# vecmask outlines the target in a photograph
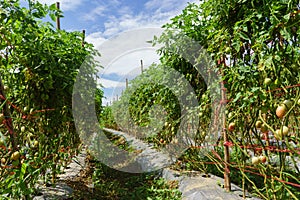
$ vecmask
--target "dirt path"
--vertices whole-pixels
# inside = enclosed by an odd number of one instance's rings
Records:
[[[50,200],[55,199],[61,200],[65,199],[69,200],[74,199],[74,200],[87,199],[87,200],[94,199],[98,199],[102,197],[94,193],[94,189],[93,187],[91,178],[92,170],[88,162],[87,155],[85,148],[79,155],[72,159],[72,162],[68,165],[63,174],[58,175],[58,180],[55,186],[39,186],[40,193],[32,199],[37,200]]]

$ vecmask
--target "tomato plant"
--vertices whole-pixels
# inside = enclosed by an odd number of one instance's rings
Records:
[[[296,184],[299,186],[299,151],[300,147],[299,118],[299,107],[298,103],[300,98],[299,87],[300,48],[299,41],[300,8],[299,1],[269,0],[264,1],[250,0],[235,0],[226,2],[219,0],[206,0],[199,4],[190,4],[177,16],[164,26],[166,30],[161,37],[154,39],[154,44],[160,43],[164,46],[159,50],[162,66],[172,68],[184,75],[192,86],[199,102],[200,129],[205,131],[211,120],[211,101],[213,97],[209,95],[209,89],[193,65],[182,58],[178,52],[182,48],[193,48],[184,45],[184,40],[172,46],[173,39],[178,37],[173,29],[191,38],[203,46],[214,63],[208,67],[222,75],[223,91],[226,91],[228,116],[226,126],[222,129],[227,131],[228,139],[220,148],[231,147],[231,153],[230,170],[238,169],[241,179],[232,178],[245,188],[265,199],[276,199],[299,198],[300,194]],[[150,90],[152,86],[146,85],[135,93],[132,98],[133,106],[131,107],[133,115],[147,126],[147,116],[145,115],[150,108],[157,91]],[[145,76],[152,73],[148,72],[135,79],[133,83],[146,81]],[[192,53],[196,64],[201,56],[201,51],[188,52]],[[120,102],[116,102],[113,106],[121,105],[129,99],[125,95]],[[171,100],[167,102],[161,102],[163,107],[177,104]],[[215,157],[210,157],[219,166],[224,162]],[[248,171],[251,164],[255,164],[255,171]],[[176,113],[177,106],[173,106],[171,112]],[[199,140],[197,145],[201,146],[203,140]],[[171,137],[171,132],[166,132],[167,137]],[[169,94],[161,93],[165,99]],[[156,77],[164,77],[159,72]],[[141,105],[135,99],[141,99]],[[202,130],[197,134],[202,137]],[[121,117],[128,120],[129,116]],[[264,180],[264,185],[258,182]],[[176,127],[176,123],[170,126]],[[194,157],[190,159],[199,159]]]
[[[8,195],[13,198],[28,197],[34,191],[35,183],[43,175],[48,183],[49,169],[53,183],[57,175],[61,170],[66,161],[76,154],[80,139],[76,133],[71,111],[72,107],[72,95],[73,85],[80,66],[89,55],[98,55],[91,44],[82,45],[82,32],[68,32],[64,30],[58,30],[49,22],[41,21],[48,15],[54,19],[58,16],[62,17],[61,11],[57,9],[55,5],[47,6],[35,1],[27,1],[27,8],[21,7],[18,0],[0,0],[0,72],[2,81],[1,86],[1,113],[4,117],[0,126],[1,136],[4,142],[1,146],[0,155],[3,159],[0,174],[0,193]],[[94,72],[97,61],[88,64],[86,70],[90,75]]]

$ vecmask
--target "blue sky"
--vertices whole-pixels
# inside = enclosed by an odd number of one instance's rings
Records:
[[[159,26],[165,23],[172,17],[176,16],[187,4],[187,2],[195,2],[195,0],[60,0],[61,6],[65,17],[62,19],[61,24],[62,28],[69,30],[77,30],[86,29],[88,34],[97,33],[101,32],[102,36],[109,37],[112,35],[125,30],[145,26]],[[50,4],[54,3],[59,0],[40,0],[38,2]]]
[[[102,53],[103,49],[101,45],[117,35],[129,30],[140,29],[150,27],[160,27],[164,24],[170,21],[171,18],[181,13],[182,9],[187,6],[188,2],[199,2],[199,0],[60,0],[60,7],[64,14],[64,18],[61,19],[61,28],[70,31],[77,31],[86,30],[86,40],[92,43]],[[139,50],[133,51],[129,49],[129,52],[122,52],[122,55],[117,55],[109,64],[109,66],[104,66],[101,76],[101,83],[104,87],[105,95],[104,104],[111,101],[115,97],[125,88],[125,78],[131,79],[139,73],[140,65],[140,60],[143,60],[145,68],[153,63],[157,63],[159,58],[154,49],[149,49],[145,48]],[[39,0],[39,2],[49,4],[49,5],[59,0]]]

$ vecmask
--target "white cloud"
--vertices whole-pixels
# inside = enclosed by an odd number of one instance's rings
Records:
[[[137,30],[135,35],[129,32],[128,34],[124,33],[110,40],[108,40],[98,47],[103,56],[100,57],[100,63],[105,67],[102,69],[100,69],[98,74],[100,78],[99,82],[104,86],[104,93],[107,99],[102,101],[105,104],[113,100],[117,95],[121,97],[122,90],[125,90],[126,82],[125,84],[126,79],[131,80],[140,74],[141,74],[141,60],[143,60],[143,69],[147,69],[151,64],[159,62],[159,57],[156,53],[156,49],[151,47],[152,46],[144,41],[145,44],[140,44],[141,39],[139,39],[138,35],[141,35],[142,31]],[[149,33],[150,38],[150,31],[145,31],[143,37]],[[120,41],[124,41],[124,37],[128,39],[124,43],[120,43]],[[139,49],[138,46],[143,46]],[[126,47],[128,48],[126,52]],[[123,52],[125,49],[125,53]],[[133,50],[129,49],[132,48]]]
[[[60,4],[60,9],[64,11],[70,10],[74,10],[80,6],[84,1],[85,0],[59,0]],[[58,0],[38,0],[40,3],[50,5],[54,3],[58,2]]]
[[[145,3],[145,8],[146,12],[152,12],[154,13],[153,16],[161,15],[165,15],[169,17],[168,18],[174,17],[179,14],[180,14],[183,9],[189,4],[187,3],[195,3],[200,1],[198,0],[180,0],[182,1],[174,0],[149,0],[149,1]]]
[[[127,6],[122,6],[118,0],[114,0],[113,2],[106,5],[110,10],[115,10],[114,13],[107,12],[106,19],[104,23],[104,30],[92,34],[87,37],[87,41],[92,42],[95,47],[100,47],[98,49],[102,55],[100,62],[105,68],[100,72],[105,76],[101,82],[105,89],[105,93],[108,103],[117,94],[121,87],[123,90],[125,86],[124,82],[127,77],[130,80],[141,73],[140,68],[140,60],[143,60],[145,68],[154,62],[159,63],[159,56],[156,54],[154,49],[150,49],[151,45],[146,48],[139,49],[138,47],[131,49],[127,49],[127,52],[124,53],[125,46],[134,47],[135,43],[140,42],[137,35],[128,35],[125,37],[114,43],[110,43],[109,46],[105,46],[105,42],[112,42],[111,38],[117,34],[131,30],[147,27],[153,27],[158,28],[170,21],[170,19],[181,13],[182,9],[187,5],[188,0],[149,0],[139,12],[135,13]],[[90,14],[89,12],[90,18],[86,17],[86,20],[95,20],[94,16],[99,16],[106,12],[103,6],[95,9]],[[148,41],[153,39],[153,35],[149,34]],[[192,0],[188,2],[196,2],[196,0]],[[119,49],[124,48],[123,52]],[[116,76],[111,79],[110,76]],[[115,81],[119,79],[121,81]],[[110,56],[115,55],[116,57]]]
[[[113,6],[118,6],[122,3],[118,0],[109,0],[109,4]]]
[[[88,13],[83,16],[83,19],[89,21],[93,21],[97,20],[99,16],[102,17],[100,16],[104,16],[104,14],[107,8],[106,6],[101,5],[99,6],[98,6]]]
[[[151,0],[146,3],[145,4],[145,8],[148,10],[158,10],[162,12],[173,10],[176,9],[177,11],[179,7],[182,7],[182,5],[186,4],[186,1],[180,0],[182,1],[174,0]]]
[[[124,6],[120,8],[119,8],[117,12],[119,13],[117,14],[123,15],[128,14],[132,15],[133,13],[133,12],[129,6]]]
[[[112,80],[101,78],[98,82],[105,88],[112,88],[123,87],[121,86],[125,87],[126,83],[125,85],[125,82],[114,81]]]
[[[147,60],[147,55],[152,52],[153,54],[157,48],[154,49],[151,44],[147,42],[153,39],[154,35],[160,36],[162,29],[160,28],[142,28],[140,29],[135,29],[128,31],[126,31],[120,34],[110,38],[106,41],[100,45],[95,45],[102,55],[99,59],[100,63],[105,67],[109,67],[118,60],[124,58],[129,61],[122,61],[124,66],[124,62],[127,65],[131,63],[131,61],[135,62],[139,62],[144,56]],[[139,56],[138,60],[133,59],[132,54],[135,57]],[[99,38],[103,37],[100,33],[98,36]],[[153,56],[149,56],[150,59]],[[143,55],[141,54],[143,51]]]
[[[98,5],[91,11],[84,15],[83,19],[87,21],[96,21],[101,16],[105,21],[100,23],[104,24],[103,37],[108,38],[116,34],[127,30],[144,27],[160,27],[164,24],[168,22],[171,18],[179,14],[183,8],[187,5],[187,0],[180,1],[176,0],[149,0],[139,12],[134,13],[131,7],[122,4],[118,0],[110,1],[103,4],[98,3]],[[197,0],[191,0],[190,2],[194,2]]]
[[[141,64],[140,60],[144,60],[143,61],[144,70],[148,68],[152,63],[159,63],[159,57],[154,50],[146,49],[127,53],[114,60],[111,65],[103,69],[99,74],[100,78],[99,83],[103,86],[106,99],[103,99],[103,106],[117,98],[116,97],[120,97],[122,92],[126,87],[126,79],[131,80],[140,74],[141,74]],[[105,78],[101,77],[105,75]]]
[[[141,74],[141,60],[143,60],[143,65],[145,69],[153,63],[159,63],[159,57],[156,53],[156,48],[153,48],[151,44],[147,43],[147,41],[151,40],[154,35],[159,35],[163,29],[151,28],[145,28],[143,29],[137,29],[120,34],[106,40],[105,39],[102,32],[93,33],[87,37],[87,41],[94,43],[97,48],[100,52],[101,56],[97,59],[104,68],[98,68],[98,75],[100,78],[98,82],[104,87],[104,94],[107,98],[104,103],[111,101],[113,97],[117,95],[121,96],[121,92],[125,89],[125,81],[126,79],[130,80]]]
[[[135,29],[141,27],[146,27],[147,25],[147,24],[142,22],[143,20],[143,16],[139,15],[135,16],[127,14],[124,14],[124,15],[118,18],[113,16],[110,17],[109,21],[105,22],[104,25],[105,27],[104,36],[109,37],[127,30]]]
[[[123,14],[130,12],[130,11],[129,7],[125,6],[121,6],[121,2],[118,0],[109,0],[104,3],[103,1],[93,1],[89,3],[93,5],[91,10],[84,14],[83,19],[83,20],[87,21],[91,21],[94,22],[100,18],[98,17],[103,17],[103,18],[109,14],[107,13],[113,12],[114,15],[116,15],[119,13],[125,13]]]
[[[94,45],[96,49],[97,47],[98,46],[102,44],[102,43],[106,41],[107,40],[103,37],[103,33],[101,32],[95,32],[91,34],[90,34],[86,37],[86,41],[89,43],[95,44]]]
[[[144,69],[145,69],[153,63],[158,63],[159,61],[159,57],[155,51],[155,49],[150,49],[144,48],[146,49],[138,49],[134,51],[125,53],[111,62],[110,64],[103,69],[102,74],[108,75],[111,74],[117,74],[118,76],[122,76],[125,81],[126,78],[130,79],[140,74],[141,72],[141,59],[143,62]]]
[[[107,16],[108,19],[104,23],[104,27],[103,36],[106,37],[111,37],[111,36],[124,31],[137,28],[148,27],[160,27],[164,24],[168,22],[173,17],[180,14],[181,10],[186,6],[188,1],[162,0],[151,0],[144,5],[146,9],[141,9],[141,12],[134,14],[132,10],[127,6],[122,7],[117,10],[118,15],[113,15]],[[197,0],[192,0],[195,1]]]

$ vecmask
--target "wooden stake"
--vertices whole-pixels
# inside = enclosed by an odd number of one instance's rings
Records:
[[[57,29],[60,30],[60,19],[58,16],[56,19]],[[56,6],[59,11],[60,8],[60,3],[58,2],[56,2]]]
[[[82,38],[82,47],[84,47],[85,41],[85,37],[86,31],[84,30],[82,30],[83,37]]]
[[[141,62],[141,73],[143,73],[143,60],[139,61]]]
[[[230,160],[229,147],[228,145],[224,145],[224,159],[225,163],[224,170],[224,187],[227,192],[230,192],[231,190],[230,170],[229,167]],[[224,113],[222,117],[223,125],[223,132],[224,144],[227,144],[228,142],[228,137],[226,129],[226,116]],[[224,84],[223,80],[221,83],[221,87],[222,93],[221,91],[222,97],[221,103],[224,103],[225,105],[226,99],[226,89],[224,85]]]
[[[128,87],[128,79],[126,77],[126,90]]]

